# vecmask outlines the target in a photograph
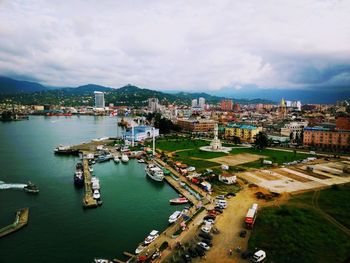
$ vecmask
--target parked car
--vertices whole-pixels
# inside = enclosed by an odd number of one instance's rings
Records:
[[[205,250],[201,247],[197,245],[195,248],[196,251],[199,256],[201,257],[205,256]]]
[[[210,219],[215,220],[216,216],[212,214],[210,214],[206,216],[202,219],[205,220],[206,220]]]
[[[266,252],[262,250],[258,250],[260,251],[255,252],[253,256],[251,261],[255,263],[262,262],[266,259]]]
[[[205,220],[204,218],[203,223],[208,224],[214,224],[214,219],[210,218],[206,219]]]
[[[212,241],[208,239],[204,239],[204,238],[200,241],[206,243],[208,246],[212,247],[213,245]]]
[[[215,197],[217,200],[225,200],[225,196],[223,195],[219,195]]]
[[[243,238],[246,237],[247,231],[246,230],[242,230],[241,232],[240,230],[239,236]]]
[[[211,237],[213,236],[207,233],[199,233],[199,237],[201,237],[207,239],[212,240],[213,237]]]
[[[183,253],[182,258],[185,262],[192,262],[191,256],[188,254],[184,254]]]
[[[193,258],[199,257],[198,256],[198,255],[197,251],[193,248],[189,248],[188,250],[188,254]]]
[[[225,195],[226,198],[230,198],[236,196],[236,194],[232,192],[230,192]]]
[[[210,233],[211,229],[212,228],[210,224],[207,224],[201,227],[201,231],[205,233]]]
[[[215,212],[216,211],[221,214],[222,212],[223,214],[223,209],[219,206],[215,206],[214,210],[215,208]]]
[[[211,247],[207,244],[203,242],[199,242],[196,244],[206,250],[209,250],[210,248]]]

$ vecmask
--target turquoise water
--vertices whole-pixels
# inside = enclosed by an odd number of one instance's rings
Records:
[[[23,207],[30,207],[30,214],[28,226],[10,235],[0,239],[0,262],[92,262],[93,257],[122,258],[122,251],[134,252],[136,247],[152,229],[162,230],[166,228],[168,217],[176,208],[169,205],[168,200],[176,196],[176,192],[165,183],[154,182],[145,176],[144,165],[132,160],[127,164],[117,164],[113,162],[101,163],[94,165],[94,173],[100,180],[103,205],[97,209],[87,210],[82,209],[82,199],[83,191],[75,189],[73,183],[73,174],[75,165],[78,159],[74,157],[58,156],[53,155],[53,148],[59,144],[75,144],[95,138],[107,136],[115,136],[117,132],[116,118],[106,117],[52,117],[32,116],[29,121],[0,123],[0,180],[9,183],[24,183],[30,180],[40,187],[40,195],[31,195],[19,190],[0,190],[0,228],[14,221],[14,214],[17,209]]]

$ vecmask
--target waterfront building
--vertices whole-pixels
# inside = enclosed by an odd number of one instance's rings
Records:
[[[95,100],[95,108],[98,109],[104,109],[105,105],[104,93],[103,92],[95,91],[94,90]]]
[[[159,107],[159,102],[158,98],[149,98],[148,101],[148,110],[152,112],[154,112],[158,111]]]
[[[132,141],[132,140],[134,136],[134,141],[141,142],[139,141],[144,141],[145,139],[149,139],[153,138],[153,134],[154,132],[154,136],[157,137],[159,136],[159,129],[153,129],[153,127],[144,125],[141,125],[133,127],[134,131],[132,133],[132,129],[128,131],[124,132],[123,131],[122,138],[125,140]]]
[[[226,111],[232,111],[233,107],[233,103],[232,100],[222,100],[221,103],[220,108],[221,106],[221,110]]]
[[[194,119],[177,119],[177,125],[179,125],[183,130],[193,132],[212,132],[214,131],[214,127],[216,122],[212,120],[198,119],[200,120]]]
[[[259,127],[251,125],[244,125],[233,123],[229,123],[225,128],[225,138],[227,139],[231,139],[235,137],[239,138],[241,141],[246,142],[254,142],[255,138],[255,137],[258,133],[262,131],[262,127]]]

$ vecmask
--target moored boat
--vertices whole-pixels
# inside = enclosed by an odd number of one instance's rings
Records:
[[[76,170],[74,176],[74,185],[77,187],[82,187],[84,184],[83,167],[82,163],[77,163],[76,166]]]
[[[120,161],[119,157],[117,155],[116,157],[115,155],[114,160],[115,163],[119,163]]]
[[[150,234],[146,238],[144,242],[146,246],[147,245],[151,243],[158,237],[159,237],[159,232],[156,230],[152,230]]]
[[[98,156],[98,157],[96,161],[99,162],[104,162],[109,160],[110,159],[105,156],[105,155],[102,155]]]
[[[129,157],[125,154],[122,154],[121,159],[121,160],[123,163],[127,163],[129,161]]]
[[[100,189],[100,185],[99,180],[97,177],[92,177],[91,179],[92,185],[92,189],[94,190],[98,190]]]
[[[175,222],[181,217],[182,213],[181,211],[175,211],[169,218],[169,220],[168,220],[170,224]]]
[[[25,187],[24,186],[23,190],[29,193],[35,193],[33,194],[39,193],[39,188],[34,184],[29,181]]]
[[[160,168],[154,164],[150,164],[146,166],[145,170],[147,175],[152,179],[156,181],[163,181],[164,177],[164,174],[161,168]]]
[[[137,248],[136,247],[135,254],[138,254],[142,252],[147,246],[142,242],[142,244],[141,242]]]
[[[172,199],[169,200],[170,204],[175,205],[179,204],[183,204],[188,203],[188,199],[184,197],[181,197]]]
[[[138,163],[144,163],[146,162],[142,159],[140,159],[139,158]]]

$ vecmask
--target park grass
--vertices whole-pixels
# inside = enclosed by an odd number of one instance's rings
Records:
[[[175,157],[174,160],[177,161],[181,162],[188,165],[188,166],[192,166],[196,167],[196,171],[199,172],[201,172],[205,170],[206,169],[216,167],[220,165],[219,163],[209,161],[205,160],[188,158],[189,157]]]
[[[235,148],[231,150],[230,154],[232,155],[246,153],[260,155],[266,156],[265,160],[269,160],[276,163],[281,164],[285,162],[289,162],[297,160],[301,160],[306,158],[310,156],[310,155],[302,153],[286,152],[287,151],[274,150],[266,149],[260,150],[252,148]],[[256,161],[249,164],[245,164],[245,166],[250,167],[259,168],[258,161]]]
[[[202,140],[195,140],[179,138],[180,139],[165,139],[157,140],[156,143],[156,148],[162,150],[162,151],[171,152],[184,149],[197,149],[200,147],[204,146],[209,145],[209,142]]]
[[[345,185],[336,185],[330,188],[321,191],[318,200],[318,206],[325,212],[331,216],[335,219],[340,223],[350,229],[350,184]],[[296,196],[292,198],[291,202],[294,203],[300,202],[305,204],[312,205],[313,192],[309,192],[304,194]]]
[[[191,149],[193,150],[181,151],[177,152],[178,155],[184,158],[192,157],[204,159],[209,159],[225,156],[228,154],[221,152],[211,152],[203,151],[199,149]]]
[[[349,238],[340,230],[325,219],[315,210],[311,208],[300,208],[292,206],[283,206],[277,208],[270,207],[264,208],[259,212],[254,229],[250,238],[248,245],[250,249],[260,248],[267,252],[267,262],[302,263],[316,262],[320,263],[337,262],[343,262],[349,256],[350,246]]]

